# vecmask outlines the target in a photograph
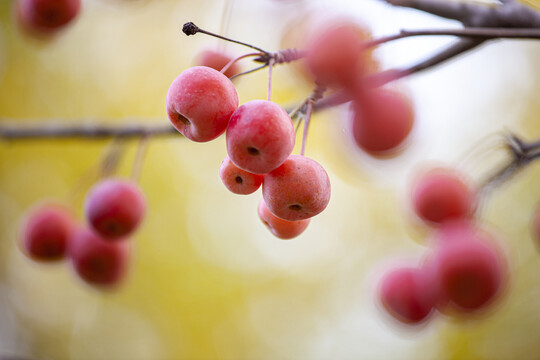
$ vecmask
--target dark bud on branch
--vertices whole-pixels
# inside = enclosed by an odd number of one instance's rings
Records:
[[[191,35],[195,35],[200,30],[198,26],[197,26],[192,22],[188,22],[184,24],[182,30],[187,36]]]

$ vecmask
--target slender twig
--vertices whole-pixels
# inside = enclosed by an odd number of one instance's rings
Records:
[[[275,60],[271,59],[268,64],[268,93],[267,97],[268,101],[271,101],[272,80],[272,70],[274,62],[274,61]]]
[[[540,39],[540,28],[465,28],[461,29],[439,29],[417,30],[402,30],[397,34],[383,37],[367,42],[362,46],[369,48],[393,41],[403,39],[410,37],[423,36],[457,36],[467,38],[492,39],[497,38],[520,39]]]
[[[29,140],[54,138],[55,139],[70,138],[91,139],[116,138],[136,138],[149,135],[156,136],[181,136],[175,128],[168,124],[153,125],[139,125],[127,124],[114,126],[100,125],[66,125],[58,123],[47,123],[38,125],[38,124],[30,126],[0,124],[0,139],[29,139]]]

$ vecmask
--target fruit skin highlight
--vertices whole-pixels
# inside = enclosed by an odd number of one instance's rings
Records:
[[[71,235],[75,228],[75,220],[69,210],[58,204],[48,203],[43,203],[35,207],[29,211],[22,223],[20,233],[20,241],[23,252],[30,258],[37,261],[55,261],[63,259],[67,252]]]
[[[317,162],[307,157],[296,155],[291,155],[280,167],[265,175],[263,181],[263,198],[269,210],[276,216],[284,220],[293,221],[301,220],[310,218],[322,212],[329,203],[331,192],[330,182],[327,174],[323,167]]]
[[[110,240],[119,239],[132,233],[140,224],[145,214],[146,202],[143,194],[135,182],[116,178],[111,178],[98,183],[88,192],[85,202],[85,210],[88,221],[92,228],[103,237]]]
[[[125,240],[112,242],[104,239],[90,229],[80,227],[72,233],[71,244],[69,250],[69,254],[74,270],[80,278],[89,284],[99,286],[112,286],[116,285],[122,281],[127,271],[129,259],[129,241]]]
[[[261,199],[258,206],[258,213],[259,217],[264,224],[270,231],[273,235],[281,239],[286,240],[294,238],[300,235],[309,226],[310,219],[301,220],[295,221],[290,221],[279,218],[272,214],[265,204],[264,199]]]
[[[36,35],[47,35],[56,32],[64,27],[74,20],[79,13],[81,8],[81,0],[18,0],[15,5],[16,7],[17,19],[22,28]]]
[[[295,140],[294,127],[290,118],[285,110],[274,102],[263,100],[253,100],[242,105],[231,116],[227,130],[226,137],[228,155],[234,164],[245,171],[256,174],[265,174],[275,169],[283,163],[291,153],[294,147]]]
[[[235,88],[231,81],[217,70],[204,66],[195,66],[184,71],[171,83],[166,96],[166,106],[167,114],[174,127],[188,139],[198,142],[205,142],[213,140],[225,132],[232,114],[238,107],[238,96]]]

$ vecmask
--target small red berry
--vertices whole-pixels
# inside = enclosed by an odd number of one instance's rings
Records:
[[[471,217],[474,210],[475,204],[475,196],[466,179],[456,171],[447,169],[433,169],[418,179],[415,184],[412,191],[412,203],[415,213],[424,220],[433,223],[439,224],[447,220]]]
[[[40,261],[51,261],[63,259],[67,250],[71,234],[75,226],[75,221],[71,213],[65,208],[59,205],[53,204],[41,204],[29,212],[23,222],[21,233],[21,245],[24,251],[30,258]]]
[[[373,155],[382,156],[394,155],[401,147],[411,131],[414,121],[414,113],[412,103],[401,93],[394,90],[379,88],[380,89],[361,90],[357,90],[355,99],[353,103],[352,132],[355,141],[358,146],[365,151]]]
[[[261,220],[268,228],[273,235],[281,239],[291,239],[296,237],[300,235],[307,227],[309,225],[310,219],[299,220],[297,221],[292,221],[284,220],[273,215],[267,207],[263,198],[259,203],[258,210],[258,214]]]
[[[329,203],[331,191],[330,182],[327,174],[323,167],[316,161],[306,157],[298,155],[291,155],[281,166],[264,176],[263,183],[263,198],[269,210],[276,216],[285,220],[294,221],[306,219],[314,216],[322,212]]]
[[[108,239],[117,239],[129,235],[138,227],[144,216],[146,204],[143,194],[139,188],[134,182],[126,180],[111,178],[98,183],[88,192],[85,202],[85,210],[88,221],[92,228],[102,236]]]
[[[166,107],[168,116],[174,127],[188,139],[198,142],[205,142],[215,139],[225,131],[229,123],[229,119],[238,106],[238,96],[235,88],[231,81],[217,70],[204,66],[195,66],[184,71],[173,81],[168,90],[166,98]]]
[[[281,165],[291,153],[294,147],[295,139],[294,127],[290,118],[285,110],[274,102],[262,100],[253,100],[239,107],[231,116],[227,130],[226,137],[228,154],[233,163],[240,168],[253,174],[266,174]]]
[[[399,268],[385,274],[380,285],[379,295],[381,302],[389,313],[395,318],[400,321],[407,324],[417,324],[427,319],[432,312],[438,300],[437,293],[437,287],[431,274],[424,269],[408,268]]]
[[[246,195],[255,192],[261,186],[263,179],[263,175],[253,174],[245,171],[239,168],[230,160],[229,156],[226,156],[221,165],[220,170],[220,177],[224,185],[232,192],[236,194]]]
[[[465,229],[460,232],[453,231],[453,235],[459,235],[459,237],[439,244],[432,259],[435,272],[441,291],[442,297],[448,300],[450,304],[461,310],[468,311],[478,310],[485,307],[495,300],[501,292],[506,279],[506,263],[499,249],[487,234]]]
[[[81,0],[18,0],[16,4],[17,17],[20,23],[25,29],[37,34],[48,34],[58,30],[64,27],[69,23],[74,20],[80,11],[81,5]]]
[[[72,264],[77,274],[86,282],[93,285],[104,286],[110,286],[118,284],[124,278],[128,266],[129,254],[129,241],[125,240],[113,242],[107,241],[90,229],[80,228],[73,232],[69,253]]]

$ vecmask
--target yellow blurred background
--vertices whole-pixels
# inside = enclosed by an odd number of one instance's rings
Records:
[[[96,165],[111,142],[104,140],[13,140],[0,142],[0,358],[17,355],[22,359],[324,359],[540,359],[540,258],[529,231],[532,212],[540,200],[540,164],[534,164],[490,195],[481,214],[482,222],[496,231],[507,245],[511,269],[511,285],[503,299],[485,317],[470,319],[435,318],[421,329],[406,329],[389,322],[373,298],[376,279],[387,265],[399,260],[415,264],[428,252],[425,243],[430,231],[412,217],[407,192],[415,172],[426,163],[442,162],[459,167],[478,180],[507,158],[495,135],[512,130],[530,140],[540,138],[540,42],[508,41],[488,45],[438,68],[412,77],[401,84],[415,100],[417,119],[409,147],[395,160],[373,160],[354,149],[347,134],[347,106],[315,115],[310,131],[306,155],[319,161],[327,170],[332,184],[332,201],[299,238],[289,241],[278,240],[261,224],[256,211],[261,192],[243,197],[229,193],[219,179],[219,166],[226,153],[224,138],[200,145],[178,137],[151,139],[140,181],[149,202],[148,217],[133,238],[134,254],[128,279],[115,291],[101,291],[80,283],[67,264],[39,265],[23,257],[17,245],[18,220],[31,205],[43,199],[66,199]],[[201,48],[222,46],[239,55],[250,51],[200,35],[186,37],[179,29],[189,20],[212,32],[222,28],[225,0],[86,0],[76,22],[50,40],[33,39],[18,29],[9,0],[0,3],[0,117],[3,124],[166,124],[165,95],[172,80],[190,65]],[[369,24],[376,35],[391,34],[402,28],[456,27],[456,23],[402,9],[395,9],[375,0],[304,1],[238,0],[230,3],[226,34],[269,50],[278,50],[285,30],[312,11],[345,13]],[[449,39],[411,39],[386,46],[376,53],[383,67],[405,65],[426,56],[449,43]],[[284,106],[295,105],[310,93],[310,86],[285,65],[275,68],[272,99]],[[236,83],[241,103],[266,96],[266,71],[240,78]],[[137,141],[128,141],[118,175],[129,176]],[[81,219],[85,185],[74,199],[74,209]]]

